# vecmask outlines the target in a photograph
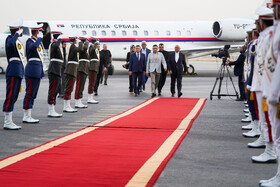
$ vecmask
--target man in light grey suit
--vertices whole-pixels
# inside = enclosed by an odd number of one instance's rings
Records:
[[[151,80],[151,84],[152,98],[156,96],[156,88],[158,88],[159,80],[160,80],[161,68],[161,64],[163,65],[164,69],[164,71],[167,71],[167,65],[163,54],[158,52],[158,47],[157,45],[153,45],[153,52],[148,55],[146,70],[146,76],[148,77],[150,72]]]

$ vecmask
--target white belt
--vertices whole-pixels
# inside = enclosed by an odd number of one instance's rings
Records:
[[[92,59],[89,61],[98,61],[98,59]]]
[[[27,61],[41,61],[40,58],[31,58]]]
[[[83,62],[89,62],[89,60],[87,59],[79,59],[79,62],[85,61]]]
[[[78,62],[74,61],[68,61],[68,64],[78,64]]]
[[[52,57],[51,62],[55,61],[63,63],[64,61],[60,59],[53,58]]]
[[[14,61],[21,61],[20,58],[16,57],[13,57],[9,59],[9,62]]]

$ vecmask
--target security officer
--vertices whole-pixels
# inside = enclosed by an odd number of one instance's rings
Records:
[[[88,40],[86,36],[82,36],[84,37],[80,37],[81,42],[83,46],[82,50],[79,53],[79,64],[78,69],[76,86],[75,95],[75,108],[87,108],[87,105],[84,105],[82,102],[84,87],[88,73],[89,63],[89,57],[88,52],[89,44]]]
[[[279,63],[280,57],[280,11],[279,13],[280,0],[273,0],[272,4],[274,7],[274,26],[273,31],[269,34],[270,41],[267,43],[269,47],[265,58],[265,62],[264,67],[265,71],[264,76],[266,81],[265,85],[267,86],[264,92],[264,96],[267,96],[267,102],[268,106],[269,114],[272,124],[273,139],[276,146],[276,151],[278,162],[278,170],[275,176],[268,180],[260,180],[261,186],[269,187],[280,186],[280,166],[279,162],[280,152],[280,107],[279,103],[280,95],[280,80],[279,82],[280,74],[280,67]]]
[[[259,118],[259,122],[261,126],[261,133],[265,140],[266,147],[264,153],[258,156],[253,156],[252,161],[256,163],[267,163],[276,162],[275,147],[273,141],[270,121],[268,116],[268,112],[264,104],[267,101],[263,98],[262,85],[262,80],[264,72],[263,69],[263,63],[266,52],[266,48],[265,44],[268,39],[269,33],[274,29],[272,28],[273,20],[272,11],[268,9],[268,10],[262,13],[259,17],[259,25],[261,30],[260,35],[258,39],[258,45],[256,53],[257,54],[256,61],[254,67],[254,73],[251,90],[256,92],[256,97],[258,105]]]
[[[164,68],[162,64],[161,67],[161,74],[159,83],[158,88],[158,95],[161,96],[161,92],[164,85],[165,85],[167,73],[169,72],[165,71],[164,72]],[[164,45],[165,44],[161,43],[159,45],[159,52],[163,54],[166,62],[168,61],[169,57],[169,52],[164,50]]]
[[[40,84],[41,78],[45,77],[44,76],[43,67],[43,50],[41,44],[43,36],[43,34],[41,30],[42,26],[43,25],[39,25],[35,24],[30,26],[31,31],[32,35],[31,38],[28,39],[26,43],[26,54],[28,62],[25,68],[26,93],[23,102],[24,115],[23,118],[23,123],[37,123],[40,121],[37,119],[33,119],[31,116],[32,109],[34,104],[34,100],[36,99]]]
[[[6,98],[3,105],[3,110],[5,118],[4,119],[4,129],[13,130],[17,130],[22,128],[14,124],[12,118],[12,114],[14,107],[15,102],[17,101],[18,95],[20,91],[22,78],[24,73],[25,59],[23,46],[19,39],[22,35],[23,31],[22,26],[23,20],[19,20],[15,22],[8,25],[11,32],[11,35],[8,36],[5,42],[5,46],[6,54],[8,62],[8,66],[6,72]]]
[[[48,96],[48,109],[49,107],[48,117],[52,117],[57,118],[62,117],[62,114],[60,114],[56,113],[55,108],[56,102],[56,98],[60,88],[61,77],[61,73],[62,65],[64,61],[62,54],[62,48],[61,43],[62,39],[61,38],[57,38],[63,33],[59,31],[52,31],[53,37],[54,39],[49,48],[50,54],[49,53],[50,59],[50,64],[48,70],[49,85]]]
[[[89,70],[89,74],[88,95],[88,103],[91,104],[98,104],[99,102],[93,99],[93,97],[94,87],[97,79],[97,75],[99,70],[100,62],[100,53],[99,55],[100,46],[99,42],[97,38],[91,38],[91,41],[92,43],[89,48],[89,55],[90,61]]]
[[[78,53],[81,52],[81,51],[83,47],[83,43],[80,42],[78,46],[78,41],[76,36],[70,36],[69,39],[71,43],[72,44],[68,45],[66,49],[68,56],[66,56],[67,62],[64,74],[65,74],[65,82],[64,101],[64,105],[63,112],[72,113],[77,111],[78,110],[74,109],[70,106],[71,96],[76,79],[77,75],[78,61]]]

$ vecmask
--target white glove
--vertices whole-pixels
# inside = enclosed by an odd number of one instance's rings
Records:
[[[23,29],[22,28],[17,31],[16,32],[18,35],[19,33],[19,37],[23,32]]]
[[[279,101],[279,97],[275,96],[270,96],[267,98],[267,102],[273,105],[277,105]]]
[[[57,39],[58,39],[58,40],[63,38],[62,35],[63,34],[59,35]]]
[[[37,36],[37,38],[43,38],[43,34],[40,30]]]
[[[251,91],[249,90],[251,90],[251,86],[249,85],[246,86],[247,90]]]

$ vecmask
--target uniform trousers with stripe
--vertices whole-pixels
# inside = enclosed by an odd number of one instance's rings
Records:
[[[247,101],[249,108],[250,113],[253,121],[258,120],[259,120],[258,109],[257,103],[256,96],[255,92],[251,92],[249,89],[247,92]],[[255,98],[251,98],[251,93],[254,97]]]
[[[14,105],[16,102],[17,101],[20,89],[22,80],[22,78],[11,76],[7,76],[6,79],[6,97],[3,106],[3,112],[12,112],[14,109]]]
[[[71,96],[74,86],[76,79],[77,78],[73,76],[68,74],[65,74],[65,85],[64,96],[64,100],[71,100]]]
[[[268,111],[263,111],[263,99],[262,92],[258,91],[256,91],[256,95],[258,106],[259,118],[259,122],[261,125],[261,133],[262,133],[265,140],[265,142],[273,142],[272,136],[272,132],[271,123],[269,119],[269,116]]]
[[[280,156],[280,119],[278,118],[277,117],[277,105],[273,105],[268,103],[268,109],[269,117],[271,122],[272,130],[272,134],[273,140],[275,144],[277,157],[279,158]]]
[[[51,104],[56,105],[56,99],[59,92],[60,91],[60,87],[61,77],[57,75],[49,73],[48,75],[49,81],[48,99],[48,104],[53,105]]]
[[[95,71],[89,71],[88,78],[89,78],[88,91],[89,94],[93,94],[95,85],[96,84],[97,76],[98,73]]]
[[[38,91],[40,86],[40,83],[41,79],[39,78],[33,78],[26,76],[25,77],[26,87],[26,91],[25,96],[23,102],[23,109],[28,110],[33,108],[34,102],[37,96]]]
[[[83,93],[86,80],[87,76],[86,74],[82,72],[78,72],[77,75],[76,89],[75,92],[75,99],[82,99],[83,97]]]

